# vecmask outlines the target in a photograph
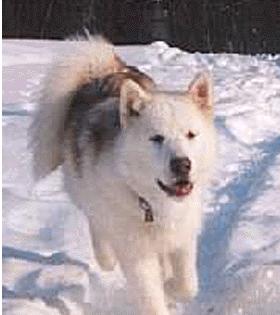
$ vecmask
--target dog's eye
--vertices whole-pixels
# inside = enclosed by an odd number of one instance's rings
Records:
[[[149,140],[156,143],[161,144],[163,143],[165,139],[163,135],[158,134],[156,135],[151,137]]]
[[[188,131],[188,133],[186,135],[187,138],[191,140],[192,139],[196,137],[197,136],[194,132],[190,131]]]

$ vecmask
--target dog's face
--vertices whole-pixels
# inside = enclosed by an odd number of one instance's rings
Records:
[[[121,107],[120,111],[121,117],[122,132],[117,145],[117,168],[128,186],[135,192],[149,201],[156,200],[172,200],[176,202],[181,202],[190,196],[195,190],[202,187],[213,167],[213,161],[215,150],[215,133],[213,123],[212,90],[211,82],[207,75],[202,75],[193,81],[186,92],[177,93],[165,92],[148,92],[132,81],[127,81],[124,85],[121,92]]]

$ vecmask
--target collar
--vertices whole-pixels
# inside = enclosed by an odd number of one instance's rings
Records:
[[[147,222],[153,222],[154,220],[152,209],[152,208],[148,201],[142,197],[140,196],[138,196],[138,200],[139,206],[144,212],[145,216],[144,217],[144,221]]]

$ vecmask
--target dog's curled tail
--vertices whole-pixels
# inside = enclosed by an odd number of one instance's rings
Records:
[[[54,61],[41,85],[41,90],[39,96],[38,108],[34,115],[34,119],[29,130],[30,141],[30,145],[33,155],[33,169],[35,180],[41,179],[57,168],[63,161],[63,150],[64,124],[73,93],[82,85],[87,83],[92,79],[102,77],[118,71],[123,64],[114,53],[113,46],[102,38],[98,36],[78,43],[69,43],[69,48],[73,44],[75,51]]]

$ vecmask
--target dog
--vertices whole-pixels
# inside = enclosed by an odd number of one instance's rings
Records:
[[[168,300],[187,301],[195,297],[198,291],[197,258],[197,240],[201,229],[202,215],[202,196],[211,174],[215,160],[216,138],[213,120],[213,92],[212,81],[208,73],[199,73],[184,91],[164,91],[159,89],[151,78],[136,68],[128,65],[115,53],[113,45],[100,37],[92,37],[67,56],[63,56],[54,62],[42,84],[42,89],[37,110],[30,130],[35,180],[40,180],[61,165],[64,176],[65,188],[74,204],[86,214],[89,224],[89,229],[97,262],[106,271],[112,270],[118,262],[127,280],[128,291],[135,306],[135,314],[150,315],[169,315]]]

